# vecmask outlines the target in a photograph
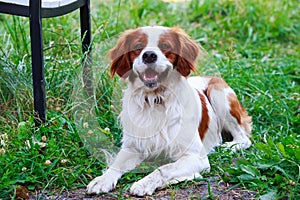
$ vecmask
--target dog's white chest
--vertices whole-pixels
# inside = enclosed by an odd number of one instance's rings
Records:
[[[148,93],[138,93],[134,95],[126,95],[126,91],[123,100],[123,109],[120,116],[123,130],[123,143],[136,146],[140,151],[144,152],[146,157],[149,154],[157,154],[174,144],[174,140],[177,136],[181,126],[182,120],[182,107],[176,98],[172,97],[172,93],[165,92],[156,94]]]

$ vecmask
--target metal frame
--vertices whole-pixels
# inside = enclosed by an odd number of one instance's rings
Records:
[[[34,101],[34,107],[37,125],[41,123],[46,121],[46,93],[45,89],[44,68],[43,50],[42,29],[42,18],[49,18],[64,15],[73,11],[80,8],[81,39],[82,43],[82,50],[86,57],[83,61],[83,68],[85,87],[91,91],[91,80],[89,79],[91,75],[90,62],[91,64],[91,36],[90,13],[90,0],[77,0],[77,1],[64,6],[52,8],[41,8],[41,0],[29,0],[29,6],[18,5],[10,3],[0,2],[0,13],[10,14],[19,16],[28,17],[30,18],[30,38],[31,42],[32,64],[33,89]]]

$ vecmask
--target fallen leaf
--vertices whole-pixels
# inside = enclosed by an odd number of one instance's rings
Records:
[[[25,200],[29,199],[29,193],[28,189],[24,186],[20,186],[16,188],[16,196],[17,200],[18,198],[27,199]]]

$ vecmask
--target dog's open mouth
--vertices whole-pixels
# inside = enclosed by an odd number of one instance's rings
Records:
[[[144,82],[145,86],[151,89],[156,88],[158,84],[159,74],[155,70],[151,68],[147,68],[144,72],[140,74],[140,79]]]

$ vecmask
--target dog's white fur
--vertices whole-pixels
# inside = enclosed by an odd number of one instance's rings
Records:
[[[98,193],[111,191],[116,185],[119,178],[125,173],[133,169],[145,159],[155,155],[164,154],[175,162],[164,165],[155,170],[150,174],[139,181],[135,182],[130,189],[131,194],[140,196],[153,194],[155,189],[163,187],[167,184],[185,180],[189,180],[200,176],[199,172],[211,170],[207,155],[215,147],[222,143],[221,131],[225,130],[231,133],[233,140],[224,144],[229,147],[233,146],[233,150],[248,148],[251,144],[251,140],[246,136],[250,134],[251,127],[249,119],[245,118],[248,128],[239,124],[237,119],[231,114],[231,105],[228,99],[229,95],[235,95],[233,91],[230,87],[210,84],[214,77],[195,77],[187,78],[179,73],[174,67],[172,62],[165,55],[158,46],[159,40],[161,35],[167,33],[171,29],[164,27],[143,27],[138,30],[148,37],[147,43],[133,61],[131,74],[135,76],[134,80],[130,81],[128,87],[124,92],[124,96],[122,100],[122,110],[120,116],[123,132],[122,147],[113,163],[103,175],[92,180],[87,187],[87,193]],[[157,87],[153,88],[146,87],[144,81],[137,77],[139,73],[142,75],[149,66],[143,62],[142,55],[148,51],[153,51],[157,56],[155,71],[159,74],[168,71],[167,75],[159,82]],[[203,118],[202,113],[202,108],[204,102],[209,119],[209,123],[203,140],[200,138],[198,130],[199,124]],[[199,95],[205,97],[203,102],[200,101]],[[209,88],[209,96],[204,92]],[[121,41],[117,45],[123,45]]]

